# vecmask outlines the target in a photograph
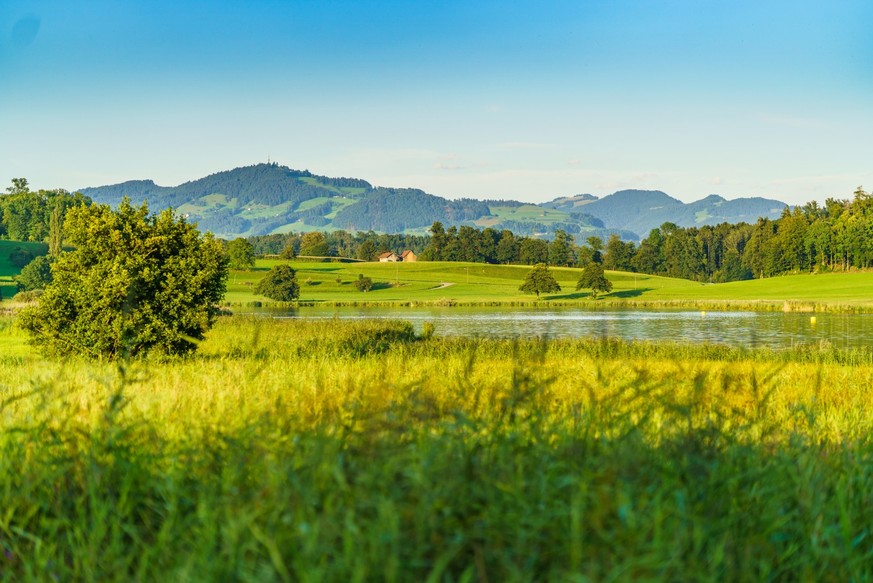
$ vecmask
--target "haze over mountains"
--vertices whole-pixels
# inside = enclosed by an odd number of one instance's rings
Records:
[[[465,224],[481,228],[508,229],[519,235],[551,236],[556,229],[563,229],[579,239],[594,235],[604,238],[615,232],[627,240],[637,240],[667,221],[684,227],[723,223],[754,222],[760,217],[778,218],[786,204],[779,201],[761,198],[744,198],[728,201],[717,194],[686,204],[660,191],[625,190],[600,198],[587,194],[558,198],[547,203],[535,204],[516,201],[463,199],[452,200],[426,193],[420,189],[375,187],[365,180],[353,178],[329,178],[271,163],[249,166],[221,172],[173,187],[158,186],[152,180],[135,180],[113,185],[78,189],[97,202],[117,205],[125,195],[137,204],[146,201],[153,212],[172,207],[199,224],[200,228],[225,238],[294,231],[333,230],[423,233],[435,221],[441,221],[446,227]]]

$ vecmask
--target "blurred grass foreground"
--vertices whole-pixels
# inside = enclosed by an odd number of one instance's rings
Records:
[[[417,336],[404,322],[315,322],[224,317],[193,357],[117,364],[74,360],[48,360],[32,353],[10,319],[0,323],[0,580],[13,581],[629,581],[756,581],[769,580],[858,581],[873,579],[873,355],[813,347],[777,352],[584,340],[510,341]]]

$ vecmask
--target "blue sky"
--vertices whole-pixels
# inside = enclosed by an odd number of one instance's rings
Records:
[[[601,196],[623,188],[659,189],[688,202],[716,192],[726,197],[765,196],[796,204],[828,197],[848,198],[859,184],[873,191],[873,3],[866,0],[792,1],[625,0],[553,1],[227,1],[1,1],[0,12],[0,182],[23,176],[36,188],[75,188],[145,178],[170,186],[222,170],[268,160],[329,176],[355,176],[383,186],[412,186],[447,197],[512,198],[536,202],[586,191]]]

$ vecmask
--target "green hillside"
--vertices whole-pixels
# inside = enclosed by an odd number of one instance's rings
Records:
[[[755,222],[759,216],[778,217],[785,203],[762,199],[738,199],[731,202],[714,195],[688,205],[659,191],[621,191],[599,199],[590,194],[561,197],[539,205],[514,201],[486,201],[469,198],[451,199],[433,195],[416,188],[375,187],[365,180],[321,176],[272,163],[237,168],[171,187],[158,186],[152,180],[135,180],[113,185],[84,188],[80,192],[97,202],[116,205],[125,195],[138,204],[146,200],[153,212],[172,207],[197,223],[201,229],[226,239],[276,233],[338,230],[420,234],[438,220],[446,227],[468,225],[511,231],[517,235],[551,238],[555,230],[560,229],[579,238],[598,236],[605,240],[614,232],[626,240],[637,240],[666,221],[682,226],[695,226],[725,222]]]

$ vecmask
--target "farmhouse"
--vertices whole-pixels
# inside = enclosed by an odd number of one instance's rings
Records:
[[[409,250],[405,250],[401,255],[401,260],[404,262],[413,262],[417,261],[417,256],[413,251]]]
[[[378,257],[379,262],[397,262],[403,260],[399,256],[392,252],[383,252]]]

